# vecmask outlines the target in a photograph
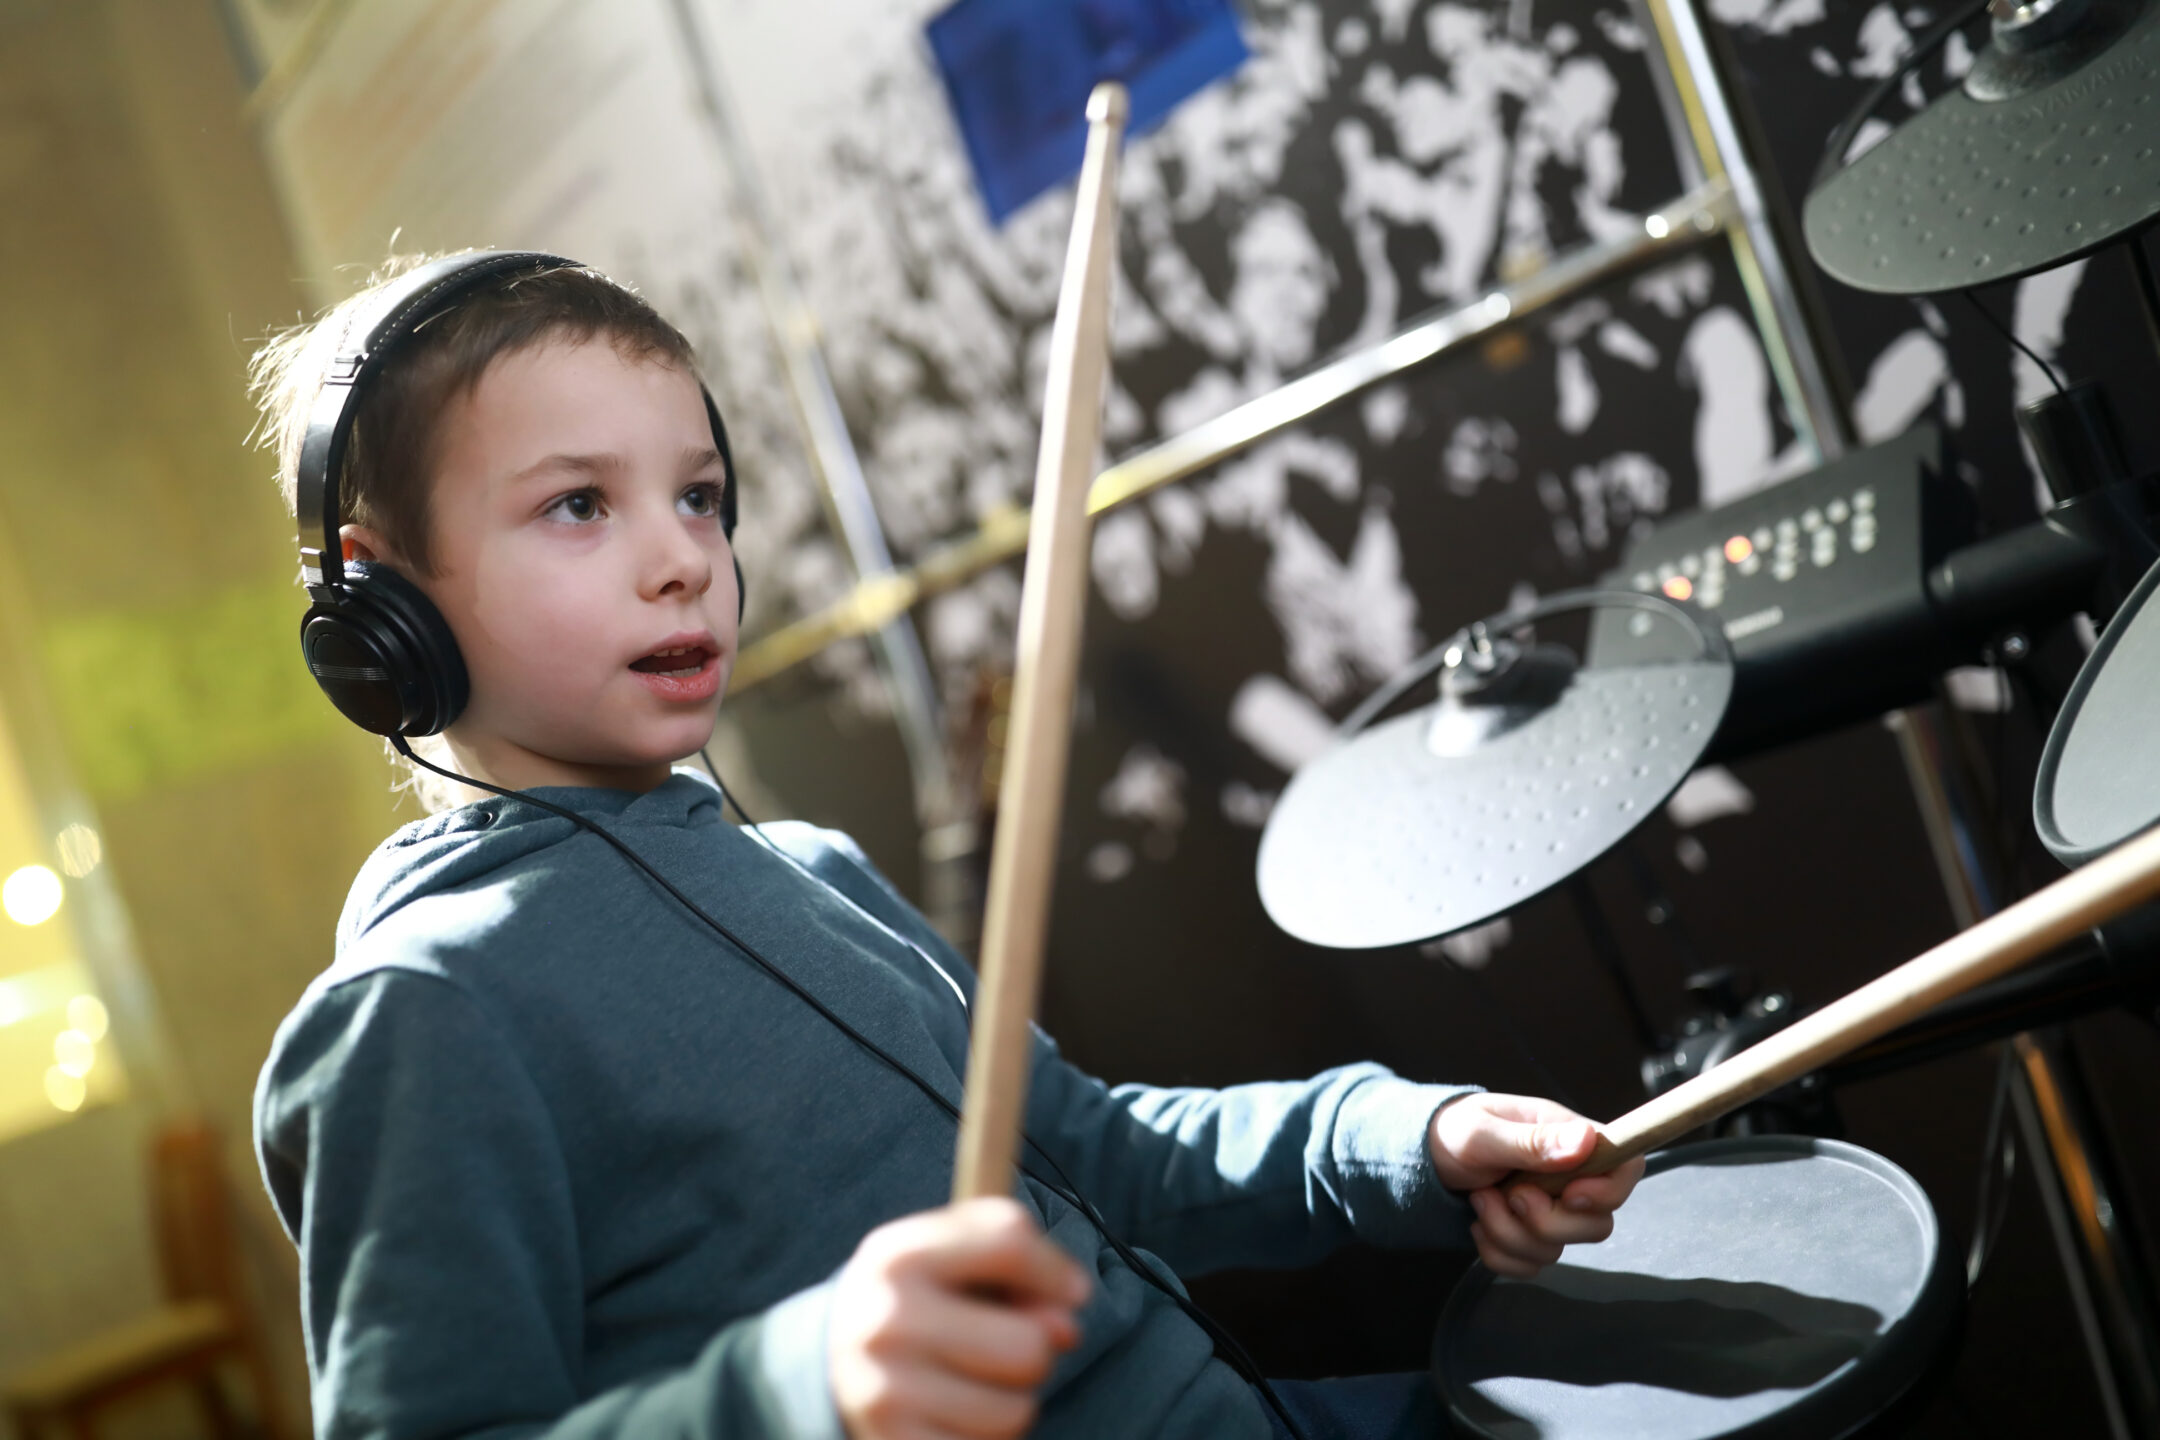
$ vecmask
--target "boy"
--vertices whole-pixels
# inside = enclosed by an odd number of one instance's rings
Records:
[[[1593,1142],[1590,1125],[1552,1103],[1406,1082],[1373,1065],[1222,1091],[1105,1088],[1038,1041],[1027,1121],[1032,1146],[1015,1197],[946,1206],[972,981],[967,967],[843,837],[792,823],[742,831],[723,822],[716,786],[670,767],[707,743],[736,647],[739,605],[724,447],[681,336],[634,296],[590,270],[538,257],[460,286],[370,361],[348,406],[351,439],[330,491],[345,559],[392,571],[433,603],[470,680],[442,735],[444,768],[485,784],[392,836],[362,868],[338,927],[338,956],[280,1028],[256,1095],[265,1180],[303,1256],[303,1308],[320,1436],[1246,1437],[1292,1434],[1189,1315],[1167,1270],[1310,1262],[1347,1239],[1426,1246],[1470,1236],[1495,1270],[1529,1274],[1572,1243],[1602,1240],[1641,1167],[1573,1182],[1559,1199],[1489,1188],[1515,1169],[1570,1169]],[[256,372],[288,492],[347,322],[395,282],[384,281],[263,353]],[[1291,1389],[1303,1436],[1436,1434],[1438,1422],[1421,1376]],[[364,669],[317,664],[324,685]]]

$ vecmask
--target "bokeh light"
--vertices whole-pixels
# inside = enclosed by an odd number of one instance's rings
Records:
[[[69,1024],[94,1044],[104,1038],[109,1027],[109,1014],[105,1005],[95,996],[84,994],[73,997],[67,1004],[66,1013]]]
[[[45,1093],[50,1103],[56,1108],[64,1112],[73,1112],[79,1109],[85,1098],[87,1088],[82,1078],[69,1074],[55,1065],[45,1073]]]
[[[15,870],[0,887],[0,907],[14,922],[27,926],[35,926],[49,919],[60,906],[63,894],[62,882],[57,874],[43,865],[31,865]]]
[[[67,826],[57,836],[55,842],[64,873],[69,877],[80,879],[91,873],[102,860],[102,845],[98,833],[86,825],[75,823]]]
[[[95,1047],[88,1037],[78,1030],[62,1030],[55,1038],[53,1048],[55,1067],[66,1074],[79,1078],[87,1075],[95,1063]]]

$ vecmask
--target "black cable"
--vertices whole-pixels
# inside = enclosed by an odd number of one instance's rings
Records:
[[[1862,127],[1891,91],[1958,32],[1987,9],[1987,0],[1972,0],[1919,39],[1891,71],[1873,86],[1860,103],[1833,131],[1826,144],[1824,153],[1809,182],[1809,191],[1817,189],[1843,164],[1845,155]]]
[[[1666,1039],[1652,1019],[1628,969],[1625,952],[1585,871],[1579,871],[1564,882],[1594,958],[1609,978],[1636,1033],[1637,1039],[1644,1053],[1656,1053],[1665,1049]]]
[[[698,753],[716,788],[720,792],[724,805],[734,809],[742,826],[755,830],[758,823],[744,811],[737,799],[722,780],[709,754],[709,746],[700,746]],[[763,835],[755,835],[756,839],[763,843]]]
[[[1640,831],[1626,836],[1618,848],[1632,875],[1637,891],[1645,906],[1645,918],[1663,935],[1681,968],[1683,978],[1703,972],[1707,967],[1702,950],[1682,920],[1676,903],[1668,892],[1640,842]]]
[[[2013,1075],[2014,1059],[2009,1044],[2002,1046],[1977,1185],[1974,1231],[1968,1250],[1966,1266],[1968,1293],[1976,1286],[1994,1250],[2007,1215],[2017,1162],[2016,1135],[2003,1125]]]
[[[1972,307],[2013,346],[2034,363],[2051,383],[2058,394],[2066,393],[2064,381],[2052,365],[2025,342],[2000,318],[1984,305],[1973,290],[1967,289],[1960,292]]]
[[[615,834],[591,819],[528,792],[507,789],[439,766],[415,754],[404,736],[392,734],[389,741],[404,759],[441,776],[505,798],[533,804],[597,836],[663,889],[685,909],[741,952],[754,964],[864,1050],[904,1078],[957,1123],[962,1112],[923,1077],[827,1006],[823,1001],[690,898]],[[1206,1312],[1159,1275],[1136,1250],[1117,1236],[1048,1151],[1022,1130],[1022,1142],[1050,1165],[1064,1184],[1055,1184],[1022,1162],[1017,1168],[1083,1215],[1128,1267],[1172,1300],[1210,1338],[1223,1358],[1256,1388],[1295,1440],[1305,1439],[1266,1377],[1243,1346]],[[702,748],[700,753],[727,803],[735,803]],[[778,850],[752,829],[752,839],[775,854]],[[737,814],[750,823],[737,803]]]
[[[1539,1082],[1553,1099],[1580,1114],[1583,1108],[1570,1094],[1569,1089],[1537,1054],[1503,1002],[1479,973],[1449,954],[1436,943],[1432,951],[1446,970],[1460,977],[1476,991],[1480,1000],[1493,1017],[1502,1033],[1524,1062],[1539,1078]]]
[[[2101,486],[2110,506],[2128,532],[2143,544],[2145,556],[2140,565],[2160,557],[2160,537],[2155,536],[2145,518],[2120,494],[2117,485]],[[2016,335],[2012,329],[1981,302],[1973,290],[1960,292],[1991,326],[2038,367],[2052,384],[2058,395],[2066,393],[2065,383],[2053,366]]]
[[[2015,707],[2016,689],[2008,673],[2010,662],[1998,654],[1992,667],[1995,680],[1998,707],[1993,732],[1993,793],[1990,798],[1995,824],[1997,852],[2001,859],[2006,882],[2014,889],[2023,888],[2023,836],[2025,828],[2022,811],[2009,803],[2011,779],[2010,733]]]
[[[1944,1386],[1951,1407],[1955,1410],[1966,1431],[1982,1440],[1991,1440],[1995,1432],[1989,1426],[1982,1423],[1961,1394],[1954,1381]]]

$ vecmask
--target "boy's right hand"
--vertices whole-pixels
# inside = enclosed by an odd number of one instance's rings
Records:
[[[829,1335],[829,1379],[841,1418],[852,1440],[1003,1440],[1024,1435],[1036,1417],[1037,1392],[1058,1357],[1080,1339],[1076,1313],[1093,1288],[1084,1269],[1044,1236],[1026,1210],[1010,1198],[992,1197],[961,1202],[892,1222],[869,1233],[838,1276]]]

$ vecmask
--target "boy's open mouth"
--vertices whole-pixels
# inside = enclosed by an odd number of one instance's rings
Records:
[[[630,668],[641,673],[659,675],[676,679],[688,679],[696,676],[713,656],[713,652],[702,644],[661,649],[632,662]]]

